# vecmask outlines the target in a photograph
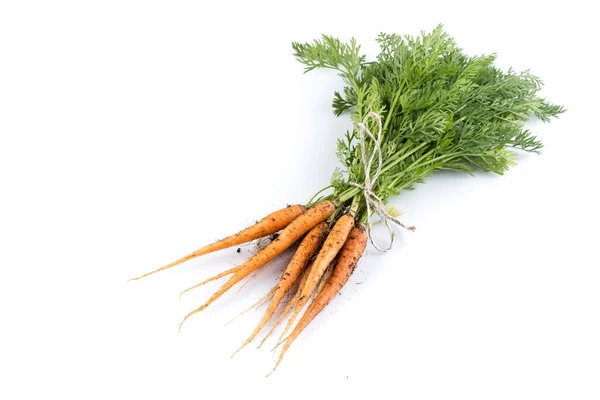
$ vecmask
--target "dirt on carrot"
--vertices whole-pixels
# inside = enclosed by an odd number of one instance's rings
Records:
[[[366,247],[367,241],[367,235],[365,231],[362,227],[355,227],[352,230],[341,252],[331,276],[322,291],[317,295],[299,321],[292,332],[286,339],[277,362],[271,373],[275,370],[282,360],[288,349],[300,334],[308,325],[329,303],[340,291],[349,279]]]
[[[245,277],[254,271],[267,263],[292,245],[300,238],[315,226],[329,218],[337,208],[332,201],[324,201],[307,210],[291,222],[281,233],[278,238],[246,262],[240,265],[235,273],[218,291],[213,294],[205,304],[187,314],[180,324],[179,329],[180,331],[184,322],[191,316],[203,310],[211,304]]]
[[[300,297],[302,289],[306,282],[312,268],[314,262],[314,258],[308,265],[302,274],[299,280],[296,291],[290,301],[288,302],[271,327],[268,332],[262,340],[258,347],[259,349],[263,345],[270,336],[283,320],[285,317],[293,308],[297,303]]]
[[[305,236],[293,257],[283,273],[279,282],[275,288],[275,293],[262,319],[256,328],[238,350],[234,354],[234,355],[251,342],[274,314],[284,296],[293,285],[301,274],[311,258],[320,247],[328,231],[328,226],[326,222],[322,222],[316,226]]]
[[[301,311],[310,299],[318,284],[323,274],[336,256],[346,241],[355,223],[354,217],[348,214],[340,217],[335,224],[324,243],[316,258],[310,273],[303,288],[298,302],[295,306],[291,316],[282,335],[283,337],[290,328]]]

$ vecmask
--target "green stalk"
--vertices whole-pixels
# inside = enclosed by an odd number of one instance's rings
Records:
[[[354,217],[356,218],[356,214],[360,203],[360,197],[355,197],[352,202],[350,207],[349,214]]]
[[[317,196],[326,190],[332,188],[332,186],[331,184],[318,191],[309,201],[306,206],[308,208],[309,208],[314,205],[313,202]]]
[[[402,161],[417,151],[429,144],[425,142],[418,146],[414,148],[410,151],[402,156],[398,158],[393,160],[392,162],[382,169],[381,173],[383,174]]]
[[[397,90],[397,92],[393,99],[392,103],[388,112],[387,117],[385,123],[383,127],[383,132],[386,132],[389,124],[392,118],[393,114],[395,110],[396,104],[401,92]]]
[[[344,192],[340,195],[339,200],[342,204],[343,203],[347,201],[360,194],[361,193],[360,189],[355,187],[351,187]]]

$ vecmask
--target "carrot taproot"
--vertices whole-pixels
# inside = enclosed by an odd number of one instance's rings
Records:
[[[322,244],[328,230],[328,224],[324,221],[312,228],[302,241],[299,246],[282,275],[279,282],[275,287],[275,292],[267,309],[258,325],[245,342],[233,353],[232,357],[243,348],[251,342],[267,323],[274,314],[284,296],[294,284],[310,260]]]
[[[334,259],[334,260],[327,268],[323,274],[315,291],[314,292],[314,296],[318,296],[318,294],[322,291],[333,272],[334,266],[338,259]],[[284,329],[278,340],[277,345],[271,350],[275,350],[282,342],[282,340],[287,332],[287,330]],[[306,280],[305,280],[298,290],[296,299],[299,299],[301,291],[305,284]],[[286,329],[289,327],[286,324]],[[294,305],[298,302],[296,301]]]
[[[367,235],[365,231],[362,227],[354,227],[351,232],[341,251],[332,275],[321,292],[315,298],[301,318],[290,335],[285,340],[285,344],[271,373],[275,370],[280,363],[289,348],[295,340],[308,325],[329,303],[340,291],[347,282],[354,270],[359,260],[367,245]]]
[[[187,292],[204,285],[208,283],[221,278],[235,273],[241,269],[241,265],[240,265],[220,273],[201,282],[197,284],[186,289],[180,293],[179,298],[181,299],[182,295]],[[246,282],[244,282],[238,290],[238,293],[253,277],[248,275]],[[253,272],[254,275],[258,274],[265,266],[264,265],[258,269]]]
[[[268,338],[274,331],[281,322],[298,301],[300,297],[302,289],[304,286],[312,268],[314,262],[314,258],[308,265],[302,274],[299,280],[298,284],[298,288],[294,294],[294,295],[280,314],[266,335],[262,340],[258,347],[259,349],[263,345]]]
[[[189,254],[165,266],[129,280],[138,280],[158,272],[168,269],[191,259],[220,250],[252,241],[253,240],[273,234],[281,230],[291,223],[293,220],[306,211],[306,207],[302,205],[291,205],[287,207],[276,211],[268,215],[253,225],[235,234],[208,245]]]
[[[269,262],[284,251],[315,226],[329,218],[336,209],[336,205],[331,201],[323,201],[307,210],[295,219],[286,227],[283,230],[277,238],[262,250],[247,261],[239,266],[239,270],[216,292],[211,296],[205,304],[187,314],[179,325],[179,331],[185,321],[191,316],[205,309],[237,283],[254,271]]]
[[[301,311],[310,299],[318,284],[323,274],[345,243],[354,225],[355,221],[353,216],[349,214],[345,214],[338,219],[324,243],[316,258],[310,273],[303,288],[298,302],[295,306],[291,316],[288,321],[282,337],[286,334]]]
[[[333,269],[337,260],[336,259],[328,266],[323,274],[320,279],[317,287],[314,291],[314,296],[317,296],[321,292],[329,278],[330,278],[333,272]],[[283,331],[279,337],[277,344],[272,350],[275,350],[282,342],[282,341],[290,327],[292,323],[288,318],[288,323]],[[302,291],[306,283],[306,279],[303,284],[299,288],[298,292],[295,294],[299,295],[295,298],[299,299]],[[298,303],[296,301],[294,305]]]

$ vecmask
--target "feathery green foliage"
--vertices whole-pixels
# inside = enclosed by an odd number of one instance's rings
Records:
[[[344,204],[360,195],[360,189],[351,186],[350,182],[364,183],[364,166],[361,158],[357,126],[371,110],[380,115],[384,122],[381,143],[383,170],[373,189],[383,202],[420,182],[435,171],[441,169],[473,173],[475,169],[502,174],[515,163],[512,148],[538,153],[543,144],[523,125],[532,115],[546,122],[564,112],[563,108],[536,96],[542,85],[541,80],[527,71],[518,73],[512,70],[504,72],[494,66],[495,55],[469,57],[456,45],[454,40],[439,26],[430,33],[415,37],[381,33],[377,39],[381,50],[375,61],[367,62],[354,38],[348,44],[327,35],[310,43],[292,43],[296,58],[306,66],[305,72],[318,68],[327,68],[337,70],[345,84],[343,91],[334,93],[333,109],[336,116],[349,112],[356,128],[338,140],[337,155],[344,169],[335,172],[332,181],[333,193],[330,197]],[[368,126],[372,133],[377,131],[376,122],[369,119]],[[373,142],[367,138],[366,143],[369,154],[373,148]],[[367,217],[362,208],[362,221]]]

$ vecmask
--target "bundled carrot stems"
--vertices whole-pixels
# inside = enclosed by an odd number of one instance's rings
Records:
[[[399,212],[388,204],[389,199],[421,182],[437,170],[449,170],[470,173],[479,170],[502,174],[514,164],[514,150],[539,152],[543,144],[523,125],[532,115],[546,122],[564,112],[563,108],[537,96],[542,84],[541,80],[528,72],[502,71],[494,66],[494,56],[467,56],[440,27],[416,37],[380,34],[377,39],[381,50],[376,59],[367,62],[354,38],[348,44],[327,35],[310,43],[292,43],[296,59],[305,65],[305,71],[321,68],[334,69],[346,84],[341,93],[334,93],[333,108],[336,115],[349,114],[355,127],[338,140],[337,154],[343,167],[334,171],[330,185],[316,194],[306,205],[295,205],[273,212],[252,226],[194,252],[172,263],[134,279],[139,279],[197,257],[280,232],[279,236],[247,261],[191,287],[187,291],[217,279],[228,277],[227,281],[202,305],[188,313],[181,322],[180,328],[188,318],[209,306],[235,285],[268,263],[297,242],[299,246],[277,284],[259,303],[268,302],[264,316],[236,353],[254,340],[271,320],[275,321],[260,345],[289,314],[289,318],[278,344],[283,344],[275,369],[298,336],[346,284],[370,240],[377,250],[386,251],[393,246],[395,226],[415,230],[398,220]],[[387,247],[380,247],[371,236],[373,213],[389,228],[391,241]],[[286,294],[293,297],[277,315]]]

